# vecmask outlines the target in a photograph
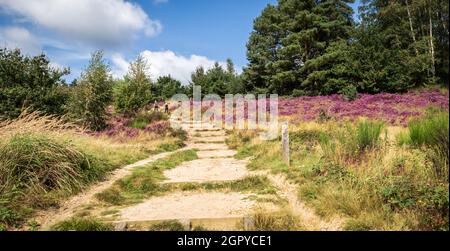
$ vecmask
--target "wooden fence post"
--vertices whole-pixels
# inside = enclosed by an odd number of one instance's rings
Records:
[[[289,139],[289,134],[288,127],[288,123],[287,121],[283,123],[282,128],[282,145],[283,159],[285,163],[289,166],[290,166],[290,158]]]

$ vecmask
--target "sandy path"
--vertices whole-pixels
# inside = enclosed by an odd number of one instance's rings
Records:
[[[123,178],[131,173],[133,169],[137,167],[146,165],[155,161],[159,159],[164,158],[176,152],[186,150],[186,148],[182,148],[173,152],[167,152],[155,155],[143,160],[116,170],[109,175],[105,181],[101,182],[89,187],[84,191],[80,193],[66,201],[62,203],[58,209],[51,209],[44,211],[38,212],[34,220],[41,224],[41,228],[45,230],[52,225],[56,223],[72,216],[78,208],[91,202],[95,201],[94,195],[103,191],[112,186],[114,182]]]
[[[218,219],[234,217],[244,217],[252,213],[256,200],[249,200],[248,198],[255,195],[233,192],[234,193],[197,191],[195,192],[178,192],[169,194],[159,197],[153,197],[137,205],[120,210],[119,222],[138,222],[168,220],[202,219],[209,218]],[[198,149],[197,155],[199,159],[183,163],[172,169],[164,171],[164,176],[168,179],[161,183],[200,183],[238,180],[250,175],[246,167],[248,160],[238,160],[233,157],[237,151],[230,150],[224,142],[226,138],[224,131],[210,126],[201,126],[196,122],[192,128],[189,123],[183,123],[184,129],[188,131],[189,136],[188,147]]]
[[[164,183],[199,182],[228,181],[242,179],[249,174],[246,167],[248,161],[238,160],[231,158],[202,158],[194,161],[186,162],[177,167],[176,168],[164,171],[164,176],[168,178]]]
[[[220,193],[216,192],[206,193],[174,193],[159,197],[155,197],[135,206],[124,209],[121,213],[121,221],[138,221],[161,220],[182,219],[205,218],[216,218],[239,217],[247,213],[249,208],[253,206],[255,202],[247,199],[248,196],[240,193]]]
[[[270,181],[278,190],[279,195],[287,199],[290,211],[300,219],[303,226],[309,230],[341,230],[342,220],[336,219],[325,221],[318,216],[298,198],[297,186],[291,183],[282,175],[273,175],[267,172],[249,172],[246,167],[248,160],[238,160],[233,157],[237,152],[230,149],[224,142],[226,138],[225,132],[212,126],[200,127],[198,123],[181,123],[184,129],[188,131],[189,138],[187,147],[174,152],[197,148],[198,159],[183,163],[172,169],[163,171],[167,179],[161,183],[195,183],[238,180],[250,175],[266,175]],[[258,202],[248,199],[255,194],[232,192],[215,192],[197,191],[193,192],[176,192],[157,197],[152,197],[139,204],[120,209],[115,223],[169,220],[204,219],[209,218],[218,219],[234,217],[245,217],[251,215],[258,206]],[[43,229],[71,216],[82,206],[96,201],[94,195],[108,188],[116,181],[130,174],[133,168],[148,164],[158,159],[166,157],[173,153],[169,152],[156,155],[144,160],[117,170],[107,180],[92,187],[64,203],[61,208],[43,213],[37,217],[37,221],[41,223]],[[271,204],[272,209],[276,211],[279,205]]]

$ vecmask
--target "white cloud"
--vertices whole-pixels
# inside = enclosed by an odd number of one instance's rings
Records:
[[[106,47],[112,47],[126,44],[134,39],[142,33],[149,37],[159,34],[162,30],[162,26],[159,21],[150,19],[147,14],[139,5],[122,0],[79,0],[75,1],[71,0],[0,0],[0,7],[9,13],[14,14],[31,22],[38,25],[57,32],[66,38],[83,44]]]
[[[202,66],[206,69],[212,68],[216,61],[210,59],[204,56],[192,55],[188,57],[178,55],[171,51],[158,51],[154,52],[147,50],[140,53],[147,61],[149,65],[149,73],[153,80],[155,80],[161,76],[169,75],[187,85],[190,81],[191,73],[195,71],[197,67]],[[129,64],[120,54],[114,54],[111,58],[113,65],[114,74],[117,78],[123,76],[127,71]],[[219,64],[225,67],[226,63],[224,62],[219,62]]]
[[[129,62],[126,61],[121,54],[116,53],[111,56],[111,60],[113,65],[113,69],[112,69],[114,77],[117,78],[119,78],[123,76],[127,73],[129,66]]]
[[[33,55],[38,54],[42,52],[42,46],[38,39],[25,28],[17,27],[0,27],[0,47],[4,47],[12,49],[20,48],[22,52]]]

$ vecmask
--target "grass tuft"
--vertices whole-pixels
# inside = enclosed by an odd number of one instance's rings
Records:
[[[93,218],[71,218],[71,219],[63,221],[51,227],[52,232],[53,231],[113,231],[114,227],[110,224],[104,223],[100,221]]]

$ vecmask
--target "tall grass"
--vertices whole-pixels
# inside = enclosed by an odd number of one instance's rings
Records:
[[[319,142],[323,152],[323,156],[334,164],[344,166],[350,160],[357,161],[361,160],[361,154],[370,151],[375,150],[380,147],[381,133],[384,127],[384,123],[377,121],[370,121],[362,118],[356,125],[348,124],[340,128],[334,128],[332,133],[330,134],[322,132],[319,136]]]
[[[436,176],[445,180],[448,182],[449,174],[449,113],[445,111],[429,111],[425,117],[423,118],[412,120],[408,125],[409,133],[401,137],[399,143],[407,142],[417,147],[426,147],[428,151],[428,155],[429,159],[432,164]],[[409,135],[409,138],[403,139]]]
[[[384,126],[383,122],[365,120],[365,119],[359,122],[357,126],[356,135],[356,140],[358,148],[361,151],[367,150],[371,150],[378,146],[380,141],[380,135]]]
[[[21,225],[37,209],[44,209],[58,204],[61,199],[79,192],[82,188],[93,182],[101,179],[111,170],[147,157],[157,148],[156,142],[170,142],[157,139],[148,140],[143,144],[135,144],[115,142],[107,138],[96,137],[85,134],[83,129],[66,123],[61,119],[49,116],[42,116],[38,113],[28,113],[24,112],[18,119],[0,122],[0,228],[9,228]]]

